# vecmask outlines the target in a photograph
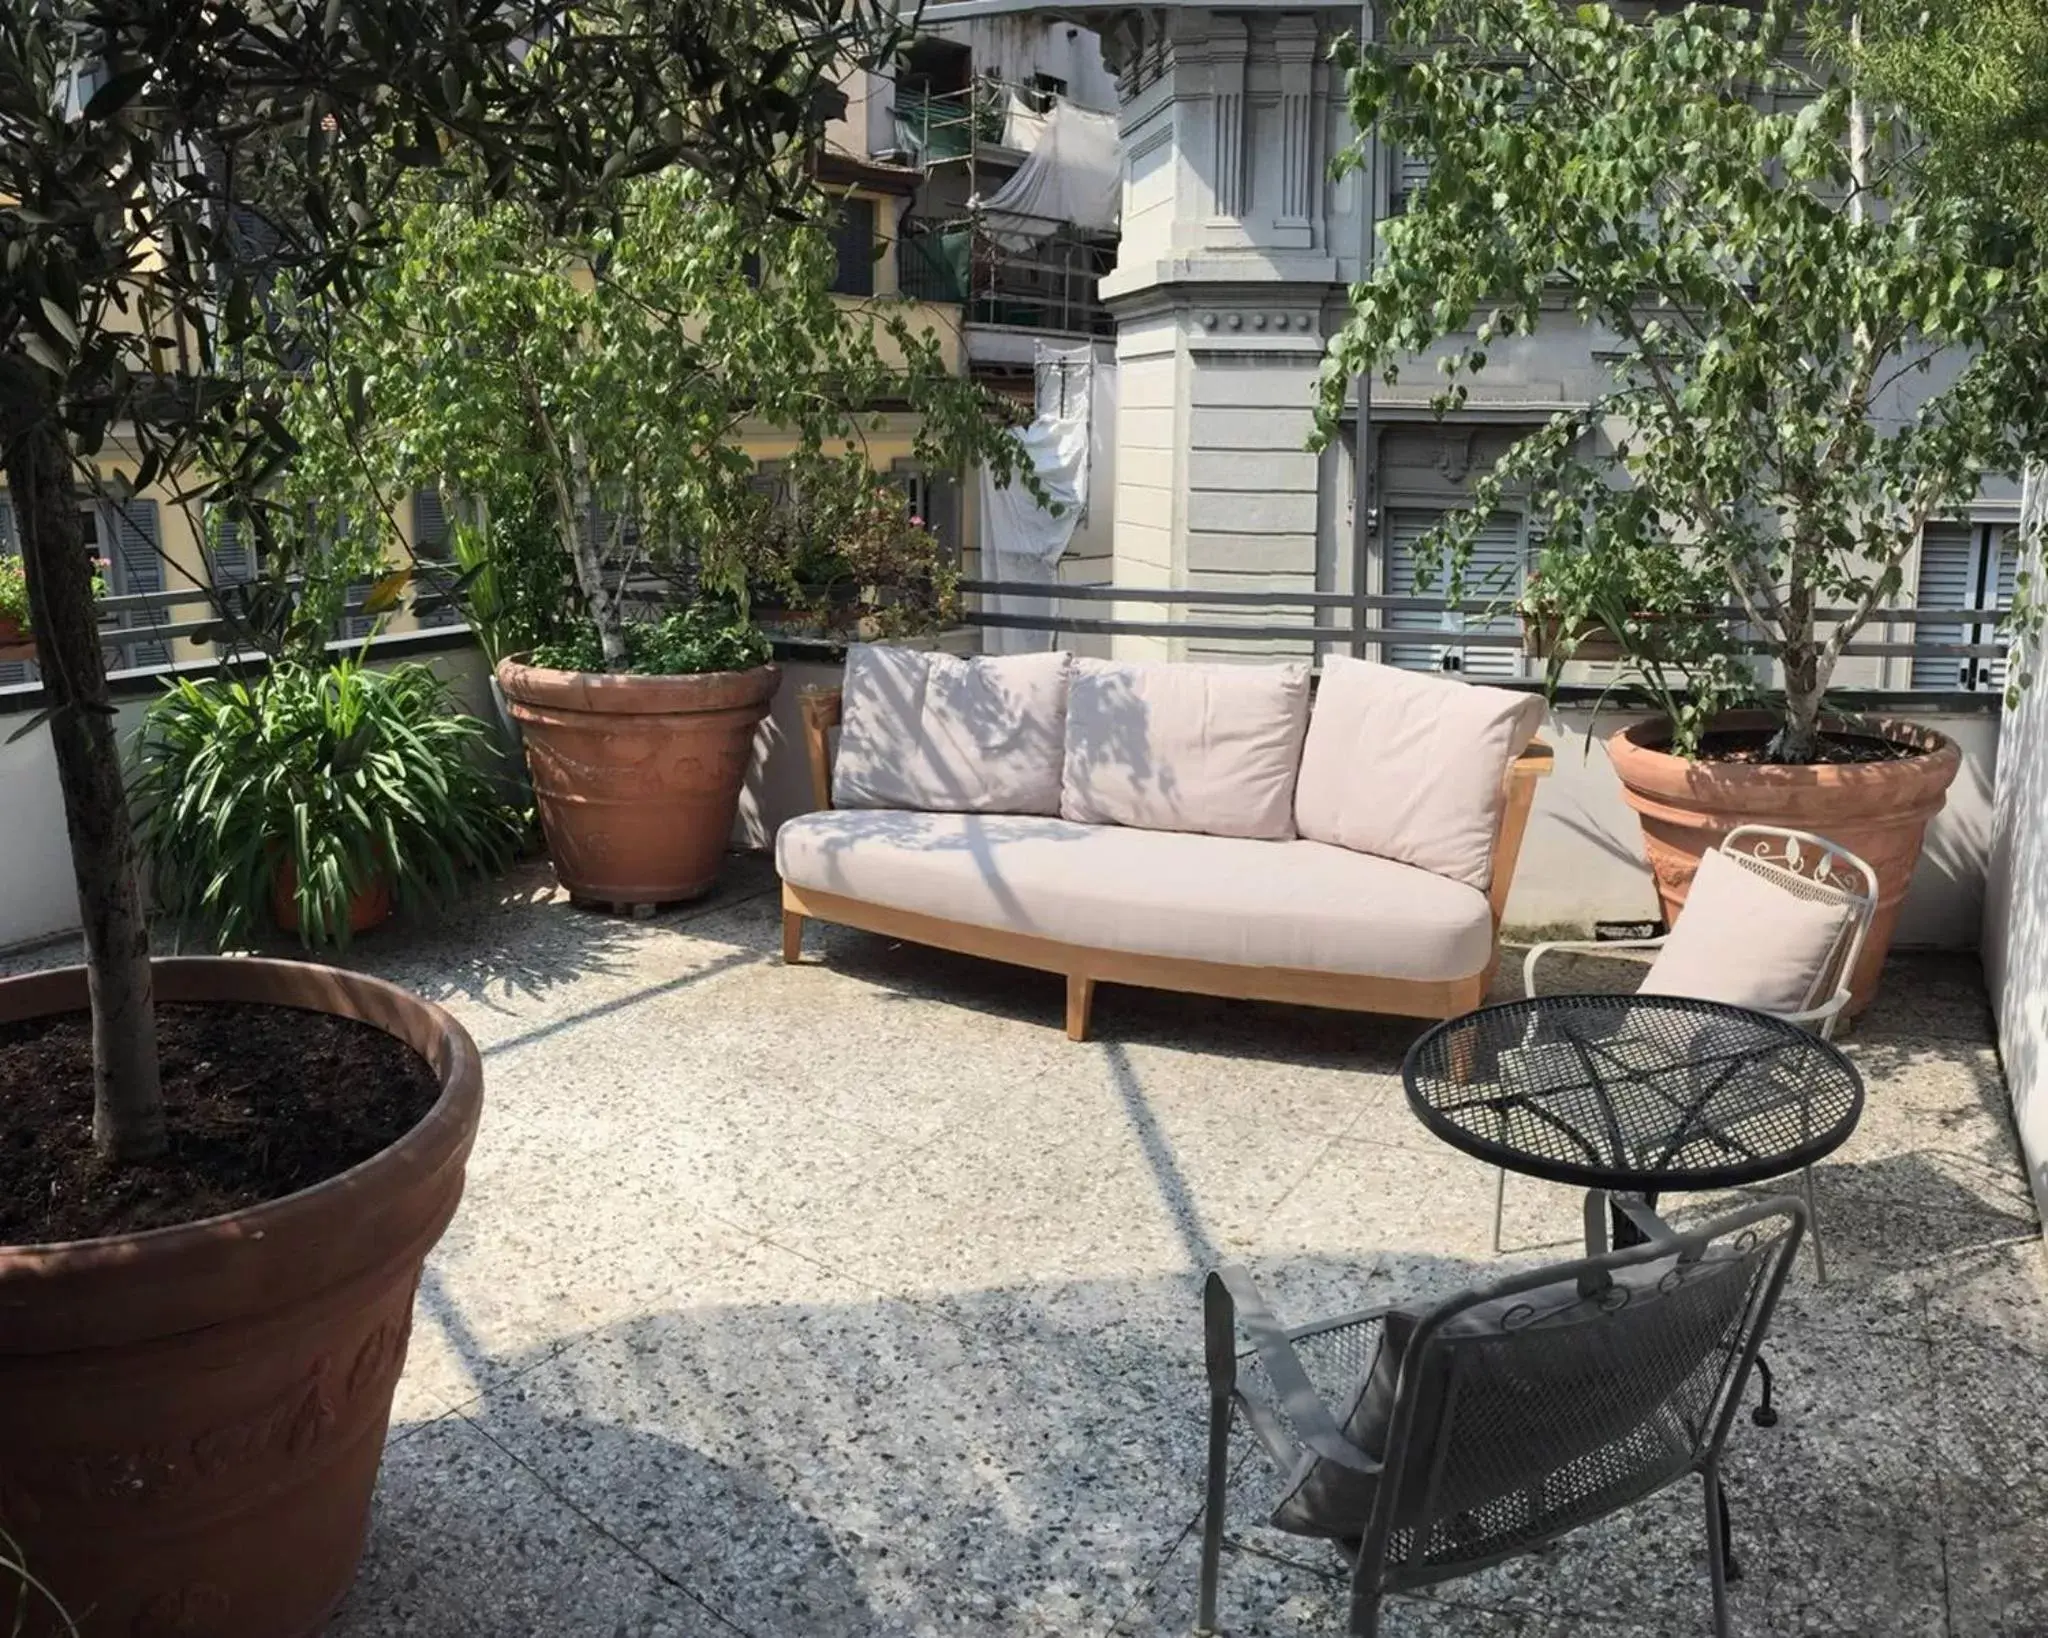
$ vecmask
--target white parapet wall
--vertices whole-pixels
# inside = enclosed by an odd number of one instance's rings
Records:
[[[1511,928],[1588,927],[1595,922],[1653,920],[1659,913],[1635,814],[1627,805],[1606,754],[1605,738],[1643,718],[1638,714],[1565,707],[1552,710],[1543,734],[1555,751],[1554,775],[1540,784],[1506,913]],[[1993,774],[1998,761],[1999,717],[1990,711],[1915,711],[1905,714],[1952,737],[1962,750],[1962,768],[1929,835],[1894,941],[1899,945],[1966,950],[1977,946],[1985,899],[1985,872],[1991,849]]]
[[[1999,864],[1987,916],[1986,873],[1994,854],[1993,787],[2001,723],[1993,713],[1912,713],[1958,740],[1965,759],[1945,812],[1936,821],[1898,932],[1901,945],[1967,949],[1996,933],[2011,950],[2009,991],[2031,993],[2033,1050],[2048,1065],[2048,825],[2048,712],[2021,713],[2007,731],[2029,734],[2030,757],[2008,756],[2007,788],[2000,794]],[[1638,829],[1607,760],[1603,738],[1634,718],[1567,707],[1551,712],[1544,734],[1556,751],[1555,774],[1541,785],[1507,911],[1513,927],[1587,927],[1598,921],[1648,920],[1657,914]],[[0,949],[74,930],[77,911],[55,769],[46,727],[0,747]],[[803,687],[838,683],[837,663],[784,659],[784,682],[757,739],[757,756],[742,797],[733,843],[743,849],[767,849],[779,824],[812,806],[797,703]],[[432,664],[450,678],[465,710],[490,715],[483,658],[473,649],[433,653]],[[1995,911],[2010,897],[2000,880],[2033,894],[2031,918],[2001,921]],[[144,704],[129,699],[121,703],[118,726],[125,740],[139,724]],[[2048,1087],[2044,1087],[2041,1140],[2048,1157]],[[0,742],[12,730],[0,717]]]
[[[2007,715],[2003,726],[1987,867],[1981,943],[2006,1085],[2037,1206],[2048,1220],[2048,700],[2039,681]]]

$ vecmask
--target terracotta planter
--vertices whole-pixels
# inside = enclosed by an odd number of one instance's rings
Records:
[[[740,790],[752,759],[756,726],[765,717],[781,677],[777,666],[690,676],[644,676],[564,672],[531,666],[514,657],[499,663],[497,678],[523,736],[539,816],[558,878],[574,898],[608,904],[657,904],[699,897],[716,882],[733,827]]]
[[[390,884],[381,878],[351,897],[348,909],[348,924],[351,934],[359,934],[374,928],[389,918],[393,908]],[[296,898],[298,883],[295,867],[288,858],[279,862],[273,881],[272,906],[274,920],[282,931],[296,933],[300,928],[300,917]]]
[[[1669,723],[1654,720],[1620,731],[1607,739],[1609,754],[1630,806],[1637,811],[1666,921],[1677,922],[1699,859],[1738,824],[1757,823],[1810,831],[1839,843],[1869,862],[1878,876],[1880,904],[1851,984],[1853,1017],[1871,1002],[1928,824],[1939,811],[1960,766],[1960,750],[1945,735],[1899,720],[1832,727],[1913,746],[1923,754],[1897,760],[1856,764],[1797,766],[1692,763],[1669,753]],[[1766,713],[1744,713],[1716,725],[1734,729],[1769,727],[1778,719]]]
[[[35,661],[37,653],[36,643],[32,635],[27,633],[20,619],[14,616],[0,616],[0,662]]]
[[[481,1107],[481,1063],[468,1033],[441,1009],[378,980],[300,962],[208,958],[155,962],[159,1001],[277,1003],[366,1021],[405,1041],[432,1064],[443,1090],[432,1110],[395,1145],[321,1185],[247,1211],[131,1236],[0,1250],[0,1521],[22,1544],[33,1569],[64,1601],[87,1638],[298,1638],[318,1632],[349,1586],[360,1554],[422,1263],[455,1211]],[[0,982],[0,1020],[84,1008],[86,972],[75,968]],[[0,1584],[0,1630],[10,1630],[12,1589]]]
[[[1524,653],[1531,658],[1547,659],[1565,645],[1562,618],[1555,615],[1524,612],[1520,615]],[[1570,654],[1572,661],[1619,661],[1624,651],[1620,640],[1610,627],[1597,620],[1588,620],[1580,624],[1575,633],[1577,641]]]

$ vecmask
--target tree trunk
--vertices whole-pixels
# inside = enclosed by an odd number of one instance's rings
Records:
[[[17,404],[28,412],[9,428],[7,475],[13,500],[79,899],[89,977],[95,1068],[94,1140],[99,1153],[115,1161],[140,1161],[162,1152],[165,1142],[147,928],[139,891],[136,851],[91,589],[91,576],[66,446],[44,404]]]

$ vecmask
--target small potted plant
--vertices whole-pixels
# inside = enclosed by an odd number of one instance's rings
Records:
[[[0,661],[35,661],[37,649],[31,626],[25,571],[20,556],[0,557]],[[90,589],[96,602],[106,594],[106,559],[94,557]]]
[[[288,660],[252,682],[229,678],[179,679],[150,707],[138,739],[139,768],[133,784],[141,843],[160,902],[175,919],[204,928],[223,949],[249,943],[269,918],[308,947],[341,947],[387,918],[393,906],[441,902],[467,880],[501,870],[516,849],[522,818],[500,800],[485,766],[488,728],[454,708],[447,685],[423,664],[402,664],[381,672],[344,658],[324,669]]]
[[[910,511],[901,490],[871,474],[866,474],[827,516],[789,509],[778,518],[763,580],[755,593],[755,608],[766,621],[765,597],[785,628],[840,638],[895,640],[921,635],[953,623],[959,617],[958,560],[923,517]]]

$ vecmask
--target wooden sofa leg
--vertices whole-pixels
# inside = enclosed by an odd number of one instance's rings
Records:
[[[805,919],[803,914],[785,909],[782,918],[782,958],[785,965],[800,964],[802,957],[802,935]]]
[[[1095,983],[1094,978],[1070,973],[1067,977],[1066,1004],[1066,1033],[1069,1039],[1078,1042],[1087,1040]]]

